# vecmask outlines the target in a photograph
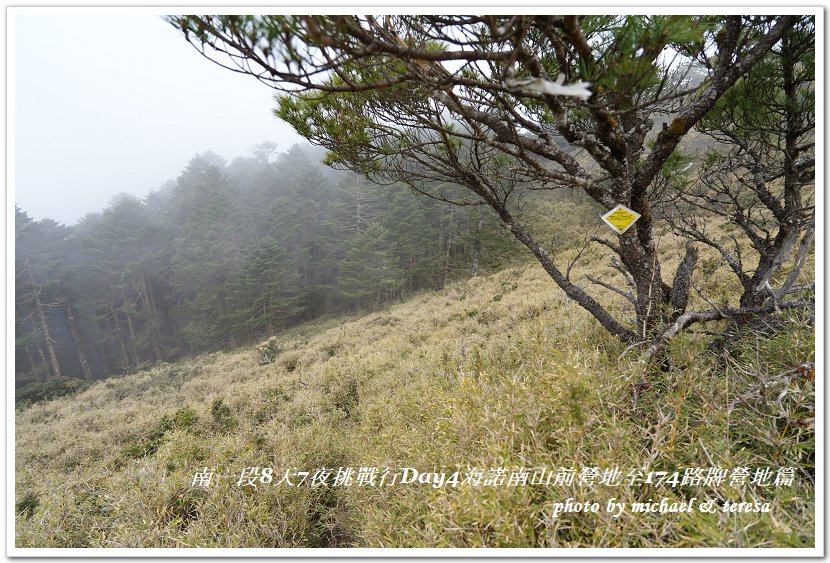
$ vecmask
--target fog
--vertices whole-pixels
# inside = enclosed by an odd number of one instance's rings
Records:
[[[267,140],[275,142],[281,152],[302,139],[271,114],[274,93],[253,78],[234,74],[203,58],[179,33],[159,16],[82,16],[9,15],[14,26],[14,72],[10,89],[14,95],[14,201],[36,219],[48,217],[70,225],[89,212],[100,211],[114,195],[124,191],[142,197],[168,180],[176,178],[192,156],[210,149],[230,161],[237,156],[249,155],[255,144]]]

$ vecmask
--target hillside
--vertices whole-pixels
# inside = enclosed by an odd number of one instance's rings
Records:
[[[35,405],[16,415],[16,547],[615,547],[804,547],[814,545],[814,387],[811,371],[797,367],[814,362],[814,329],[791,314],[774,330],[734,340],[718,355],[709,335],[699,333],[680,336],[671,350],[673,366],[643,386],[636,358],[603,332],[583,309],[563,299],[539,266],[532,265],[452,284],[439,293],[420,293],[408,301],[365,316],[309,323],[279,336],[267,346],[208,355],[97,383],[78,395]],[[319,486],[278,484],[287,470],[307,471],[378,467],[378,481],[386,469],[416,468],[420,473],[445,473],[443,486],[418,482],[388,486]],[[794,468],[790,485],[726,480],[719,487],[694,480],[670,481],[672,472],[693,468],[761,468]],[[609,499],[627,503],[716,499],[716,512],[606,513]],[[560,477],[545,484],[507,483],[510,473],[544,467]],[[273,481],[252,487],[236,485],[244,467],[273,468]],[[766,513],[722,512],[723,500],[770,503]],[[568,499],[599,502],[599,512],[553,512]],[[632,481],[635,471],[666,471],[669,480],[658,485]],[[452,473],[469,474],[484,469],[482,482],[452,485]],[[193,486],[196,471],[215,470],[210,487]],[[619,467],[619,483],[602,484],[604,472]],[[603,258],[597,254],[585,263],[595,269]]]

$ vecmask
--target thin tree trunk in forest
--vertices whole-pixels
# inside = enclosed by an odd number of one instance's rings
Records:
[[[155,314],[157,310],[155,300],[155,298],[146,270],[142,269],[143,278],[144,282],[144,286],[147,293],[147,298],[149,302],[151,308],[154,314]]]
[[[83,346],[76,327],[74,315],[70,302],[69,297],[65,295],[65,306],[69,330],[74,342],[84,378],[88,380],[93,378],[86,356],[83,351]]]
[[[41,345],[36,341],[37,350],[40,361],[38,364],[38,369],[40,365],[47,365],[46,369],[42,377],[38,378],[42,380],[47,379],[49,370],[48,367],[48,363],[45,354]]]
[[[34,349],[37,355],[33,357],[36,376],[37,374],[41,380],[45,380],[48,375],[49,368],[45,353],[38,337],[38,331],[34,320],[32,317],[33,313],[27,317],[31,326],[31,332],[33,336],[33,343]],[[41,366],[46,366],[46,370],[41,377]]]
[[[115,331],[117,335],[119,340],[122,353],[123,360],[121,366],[121,370],[126,369],[131,366],[131,362],[127,350],[126,344],[124,340],[123,334],[120,328],[120,325],[116,314],[113,314],[113,316],[115,327]]]
[[[40,304],[38,304],[38,311],[44,340],[49,357],[49,359],[52,370],[54,376],[59,377],[62,375],[58,359],[54,347],[54,343],[51,338],[46,319]]]
[[[454,221],[455,208],[450,206],[450,218],[447,226],[446,243],[446,247],[444,265],[442,272],[439,289],[443,289],[445,286],[448,278],[450,255],[450,251],[452,243],[452,238],[450,230]],[[443,230],[440,231],[442,241],[443,239]]]
[[[361,179],[358,175],[356,189],[354,190],[355,198],[354,202],[356,205],[354,212],[354,227],[356,233],[362,233],[361,225],[364,221],[363,222],[363,217],[361,203]]]
[[[447,240],[447,245],[445,255],[444,265],[442,273],[441,284],[441,288],[444,288],[447,282],[449,269],[450,253],[451,239],[448,235]]]
[[[26,358],[29,363],[29,370],[34,374],[36,367],[35,358],[32,352],[30,345],[27,343],[23,345],[26,354]],[[20,314],[19,308],[16,304],[15,309],[15,323],[17,327],[23,328],[22,323],[23,319]],[[16,371],[25,372],[25,370],[20,369],[19,371],[16,367]],[[31,333],[34,335],[34,332]],[[16,335],[16,337],[20,335]]]
[[[474,238],[473,247],[472,268],[471,275],[474,277],[478,276],[479,272],[479,263],[481,248],[481,233],[483,225],[483,218],[480,212],[478,214],[478,219]]]
[[[133,324],[131,315],[129,313],[125,313],[125,315],[129,332],[129,347],[133,357],[134,365],[137,365],[139,362],[139,357],[137,349],[135,344],[137,340]]]
[[[30,366],[30,371],[34,372],[36,370],[37,364],[35,363],[35,359],[30,347],[27,343],[24,347]]]
[[[156,316],[149,281],[146,272],[142,268],[142,281],[143,285],[142,298],[147,316],[148,332],[150,339],[151,348],[154,356],[154,361],[158,362],[162,358],[156,324]]]
[[[54,376],[59,377],[61,373],[60,367],[56,353],[54,349],[54,344],[51,338],[40,298],[40,289],[36,287],[28,256],[26,256],[25,261],[29,282],[34,294],[34,299],[37,316],[40,323],[43,336],[49,356],[50,363]]]

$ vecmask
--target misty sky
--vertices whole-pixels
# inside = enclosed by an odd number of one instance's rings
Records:
[[[20,15],[15,17],[14,74],[15,116],[15,202],[36,219],[48,217],[70,225],[89,212],[100,211],[114,195],[125,191],[142,197],[168,180],[176,178],[192,156],[210,149],[229,160],[250,154],[255,144],[269,139],[277,144],[280,152],[303,140],[272,114],[274,92],[253,78],[228,71],[202,57],[173,27],[157,16],[58,16]]]

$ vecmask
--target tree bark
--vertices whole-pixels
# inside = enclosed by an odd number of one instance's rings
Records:
[[[674,320],[686,311],[691,284],[691,278],[697,263],[698,257],[698,251],[689,243],[686,252],[676,272],[669,298],[669,303],[673,311],[672,312],[671,320]]]
[[[38,364],[38,368],[42,365],[47,366],[42,376],[38,378],[45,381],[48,377],[49,371],[49,367],[47,359],[42,347],[39,341],[36,341],[36,347],[40,361]]]
[[[31,350],[31,348],[27,343],[24,347],[30,366],[29,370],[33,373],[37,372],[36,371],[37,365],[35,361],[35,358]]]
[[[120,326],[116,313],[113,313],[113,320],[115,328],[115,331],[119,341],[123,360],[121,365],[121,369],[125,370],[130,367],[131,361],[128,353],[126,344]]]
[[[139,361],[139,357],[136,345],[137,340],[131,314],[127,311],[124,312],[129,334],[128,346],[133,357],[133,365],[138,365]],[[129,303],[129,299],[124,295],[125,304]]]
[[[142,267],[142,299],[147,317],[147,328],[154,360],[156,362],[160,361],[162,357],[159,342],[156,320],[156,313],[151,293],[151,289],[146,271]]]
[[[569,281],[553,262],[548,254],[527,231],[520,227],[506,209],[502,207],[498,211],[503,222],[507,225],[514,237],[527,247],[533,254],[556,284],[572,299],[589,312],[609,333],[620,338],[623,342],[632,343],[638,340],[638,334],[626,328],[619,323],[598,303],[581,288]]]
[[[92,375],[90,367],[83,349],[83,345],[77,329],[73,312],[69,297],[65,293],[65,306],[68,326],[75,345],[77,354],[84,378],[88,380],[92,379]]]
[[[481,250],[481,233],[483,225],[483,219],[482,215],[479,211],[476,229],[474,233],[472,265],[471,276],[474,277],[478,276],[479,272],[479,262]]]
[[[24,345],[24,350],[26,354],[26,358],[29,363],[28,370],[20,369],[16,366],[16,372],[24,373],[28,371],[34,374],[37,372],[37,364],[29,342],[29,338],[27,338]],[[20,309],[16,303],[15,308],[15,316],[16,326],[19,322],[19,328],[23,330],[25,318],[21,317]],[[32,326],[31,333],[31,341],[35,341],[36,337],[34,327],[29,318],[30,323]]]
[[[33,292],[36,312],[40,325],[40,329],[48,352],[50,365],[54,376],[59,377],[62,375],[58,359],[54,347],[54,343],[51,338],[46,317],[43,308],[40,298],[40,289],[35,283],[28,255],[26,256],[25,263],[29,282]]]

